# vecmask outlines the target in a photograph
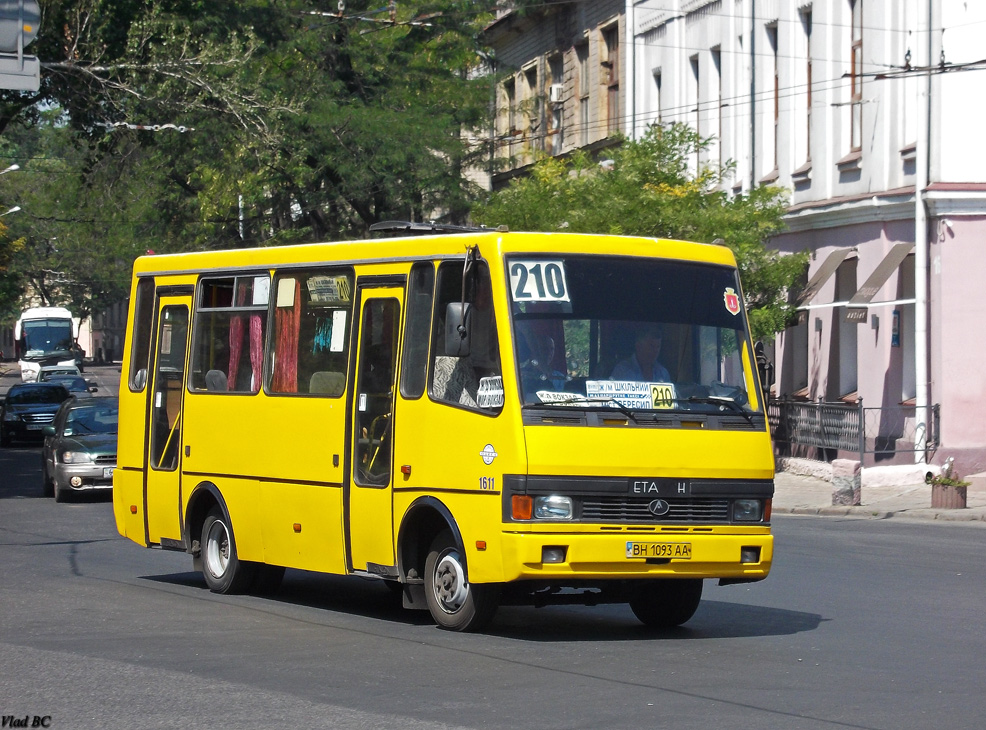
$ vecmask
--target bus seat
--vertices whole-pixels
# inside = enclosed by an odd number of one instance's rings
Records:
[[[447,356],[437,356],[435,361],[433,393],[437,399],[448,402],[452,402],[472,407],[477,407],[476,397],[478,393],[479,383],[473,368],[465,359]]]
[[[310,378],[309,393],[314,394],[340,395],[344,392],[345,386],[345,374],[340,372],[330,371],[315,371]]]
[[[223,392],[228,391],[228,383],[226,374],[222,370],[213,369],[208,371],[205,376],[206,390],[214,392]]]

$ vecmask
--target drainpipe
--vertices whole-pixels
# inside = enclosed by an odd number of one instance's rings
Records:
[[[931,73],[925,72],[918,77],[918,89],[915,194],[915,365],[916,385],[915,463],[926,463],[929,392],[928,292],[929,250],[925,193],[929,180],[929,159],[931,99]],[[918,62],[919,67],[930,68],[932,57],[931,0],[921,0],[918,18],[918,39],[927,38],[925,52]]]
[[[757,186],[756,165],[756,54],[755,50],[756,22],[756,0],[751,0],[750,53],[751,66],[750,97],[751,134],[750,141],[750,187],[751,191]]]
[[[629,75],[626,79],[626,86],[628,86],[630,114],[629,122],[630,130],[629,138],[633,141],[637,140],[636,126],[636,92],[637,78],[635,70],[637,53],[636,49],[635,4],[636,0],[626,0],[626,37],[624,44],[629,46],[628,54],[630,61]]]

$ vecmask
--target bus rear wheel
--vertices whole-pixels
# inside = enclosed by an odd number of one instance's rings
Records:
[[[211,591],[222,594],[239,593],[248,589],[253,582],[256,574],[256,565],[238,559],[232,527],[229,519],[217,505],[208,514],[203,524],[201,535],[201,560],[203,576],[207,585]]]
[[[646,625],[656,628],[672,628],[680,625],[691,619],[700,604],[703,588],[703,579],[666,579],[649,581],[638,587],[634,595],[629,602],[630,608],[638,619]]]
[[[488,625],[498,608],[499,590],[497,585],[468,583],[462,553],[450,530],[445,530],[438,535],[431,544],[425,565],[425,589],[427,605],[433,618],[440,627],[456,631],[476,631]]]

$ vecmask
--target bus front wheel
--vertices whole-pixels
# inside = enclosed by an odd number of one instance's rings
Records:
[[[462,557],[462,551],[449,530],[445,530],[436,537],[432,543],[425,564],[425,589],[427,604],[431,614],[440,627],[456,631],[476,631],[487,625],[492,619],[498,607],[499,593],[498,586],[487,584],[473,584],[468,582]]]
[[[201,558],[202,570],[205,581],[210,590],[216,593],[224,594],[244,592],[252,583],[255,576],[256,568],[253,564],[240,561],[237,556],[231,521],[217,505],[208,514],[203,524],[201,536]]]
[[[648,581],[639,587],[629,602],[630,608],[638,619],[646,625],[657,628],[672,628],[680,625],[691,619],[700,604],[703,588],[703,579],[665,579]]]

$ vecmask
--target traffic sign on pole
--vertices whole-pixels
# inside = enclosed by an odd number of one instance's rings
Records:
[[[36,38],[40,21],[40,10],[37,0],[0,0],[0,89],[37,91],[40,85],[40,63],[37,57],[24,55],[24,48]]]

